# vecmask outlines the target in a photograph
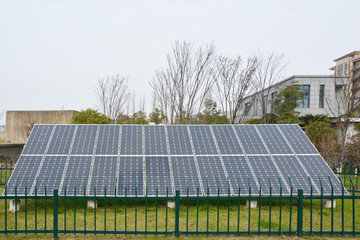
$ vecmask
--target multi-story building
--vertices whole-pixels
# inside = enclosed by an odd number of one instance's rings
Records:
[[[5,125],[0,125],[0,143],[3,141],[5,141],[6,127]]]
[[[354,67],[358,68],[360,63],[359,64],[360,58],[360,51],[354,51],[352,52],[347,54],[341,57],[334,60],[334,62],[337,64],[329,69],[333,71],[334,71],[334,75],[337,76],[350,76],[355,68]]]

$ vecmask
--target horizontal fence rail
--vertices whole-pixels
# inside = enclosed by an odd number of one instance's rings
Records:
[[[260,194],[252,195],[250,183],[248,195],[231,195],[228,188],[228,195],[220,195],[219,186],[217,196],[209,196],[209,185],[205,187],[205,196],[200,196],[198,187],[196,196],[189,196],[189,188],[181,195],[177,189],[174,196],[169,196],[169,188],[165,196],[159,196],[157,186],[155,196],[138,196],[135,188],[135,195],[128,196],[128,190],[125,185],[125,196],[106,196],[107,188],[98,190],[94,186],[94,196],[87,196],[85,187],[80,191],[74,187],[71,197],[65,194],[60,196],[57,189],[49,193],[45,185],[45,195],[39,196],[37,186],[34,190],[35,195],[28,196],[29,190],[25,184],[25,195],[19,196],[15,187],[15,195],[8,195],[6,185],[0,200],[0,234],[52,234],[55,240],[59,234],[115,234],[176,235],[222,235],[259,234],[280,235],[284,234],[301,236],[314,234],[321,235],[325,234],[360,235],[360,209],[357,185],[357,176],[341,174],[339,179],[343,187],[341,195],[334,195],[333,187],[330,195],[324,195],[321,188],[321,195],[313,195],[313,187],[309,196],[304,194],[303,189],[291,189],[291,195],[283,195],[280,180],[280,195],[273,195],[271,182],[269,181],[270,190],[269,195],[262,195],[260,186]],[[345,194],[345,187],[351,195]],[[255,203],[257,207],[253,208]]]

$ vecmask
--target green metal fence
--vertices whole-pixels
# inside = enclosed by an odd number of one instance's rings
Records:
[[[128,196],[126,187],[124,196],[106,196],[106,188],[101,191],[94,190],[95,196],[76,195],[76,187],[72,196],[58,196],[58,190],[54,190],[50,195],[38,196],[35,186],[35,196],[27,196],[28,190],[25,186],[25,196],[18,196],[15,188],[15,196],[9,196],[5,187],[3,196],[0,196],[0,234],[52,234],[56,240],[59,234],[115,234],[176,235],[258,235],[262,234],[277,235],[287,234],[301,236],[305,235],[342,234],[360,235],[359,197],[353,175],[342,175],[340,179],[343,185],[345,177],[349,184],[348,190],[352,195],[345,195],[343,190],[342,195],[323,195],[312,195],[312,188],[310,196],[304,196],[302,189],[291,189],[291,195],[283,196],[280,187],[280,195],[272,195],[271,186],[269,196],[251,195],[251,186],[249,185],[249,195],[230,196],[230,189],[227,195],[221,195],[218,187],[218,196],[209,196],[209,186],[206,187],[206,196],[199,196],[199,187],[196,196],[189,196],[189,188],[185,195],[180,196],[180,191],[176,190],[175,196],[158,196],[158,189],[156,189],[156,196]],[[244,206],[246,201],[257,201],[259,207],[253,208]],[[87,207],[88,200],[99,205],[93,209]],[[324,200],[331,200],[331,208],[327,209],[324,205]],[[10,201],[14,204],[14,212],[8,212]],[[20,210],[18,208],[17,200],[21,200]],[[170,202],[174,204],[174,208],[167,207]]]
[[[5,185],[8,177],[9,177],[14,169],[15,163],[17,162],[13,161],[12,161],[8,158],[0,156],[0,186],[3,185]]]

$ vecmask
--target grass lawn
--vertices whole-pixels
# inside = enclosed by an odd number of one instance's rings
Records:
[[[145,220],[147,216],[147,231],[156,231],[156,214],[157,216],[157,231],[165,231],[166,223],[166,212],[165,201],[160,201],[157,212],[155,202],[149,202],[146,217],[145,202],[138,202],[136,214],[134,201],[127,201],[126,220],[125,215],[124,201],[117,201],[115,217],[115,206],[114,201],[107,200],[105,213],[105,201],[99,201],[96,211],[96,230],[115,230],[115,224],[117,230],[125,230],[125,223],[128,231],[135,231],[135,217],[137,221],[137,231],[145,231]],[[217,201],[210,201],[209,210],[209,218],[207,218],[207,201],[200,201],[198,212],[196,202],[190,202],[188,213],[186,210],[186,201],[181,201],[180,214],[180,231],[186,231],[187,227],[186,219],[188,214],[188,231],[196,231],[198,213],[198,231],[206,231],[208,222],[208,231],[217,231],[218,221],[220,231],[227,231],[229,221],[229,231],[236,231],[238,222],[238,201],[231,201],[228,219],[228,201],[221,201],[218,214]],[[95,230],[95,210],[86,208],[86,202],[82,200],[66,200],[66,206],[62,199],[59,203],[59,229],[74,230],[74,225],[77,230],[85,230],[85,213],[86,215],[86,230]],[[270,226],[272,231],[280,231],[280,201],[272,201],[271,214],[271,224],[269,217],[270,212],[269,201],[262,201],[260,221],[259,220],[259,208],[250,210],[250,231],[258,231],[260,223],[260,231],[268,231]],[[161,235],[156,236],[130,235],[121,235],[85,234],[59,234],[59,239],[155,239],[162,238],[170,239],[174,238],[170,232],[168,236]],[[37,200],[37,229],[53,229],[53,200],[46,201],[46,216],[45,213],[45,200]],[[17,229],[25,229],[25,222],[28,229],[35,229],[35,200],[27,200],[27,216],[25,212],[25,201],[21,200],[21,209],[17,214]],[[288,231],[290,227],[290,202],[283,200],[281,215],[281,231]],[[47,239],[52,238],[52,234],[45,234],[41,233],[36,235],[32,234],[16,234],[0,235],[4,239]],[[352,200],[345,200],[344,209],[344,230],[352,231]],[[240,220],[239,227],[240,231],[248,231],[249,210],[245,205],[245,201],[242,201],[240,207]],[[313,217],[312,223],[314,231],[320,230],[320,222],[321,216],[319,200],[313,200]],[[341,231],[342,226],[341,211],[341,200],[337,200],[334,212],[334,231]],[[191,235],[187,236],[183,234],[179,239],[216,239],[220,238],[237,239],[240,237],[234,236],[199,235],[201,236]],[[304,231],[310,231],[310,200],[304,200]],[[323,230],[331,230],[331,209],[323,209]],[[168,209],[167,228],[171,233],[174,229],[175,209]],[[0,229],[4,229],[5,219],[5,201],[0,199]],[[291,227],[292,231],[296,230],[297,220],[297,209],[295,200],[292,207]],[[296,238],[296,236],[274,236],[253,234],[251,238],[265,239]],[[15,229],[15,214],[7,211],[7,229]],[[360,231],[360,202],[356,199],[356,230]],[[326,237],[315,236],[314,239],[340,238],[342,236]],[[248,235],[243,235],[239,238],[248,238]],[[353,236],[345,236],[350,240]],[[4,188],[0,188],[1,193]]]

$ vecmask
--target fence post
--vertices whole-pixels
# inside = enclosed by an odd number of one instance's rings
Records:
[[[53,239],[58,239],[58,189],[54,189],[54,193],[53,198],[54,196],[53,202],[54,206],[53,207]]]
[[[298,189],[298,206],[297,227],[298,237],[302,237],[303,235],[303,189]]]
[[[175,237],[179,237],[180,233],[179,235],[179,219],[180,203],[180,190],[176,190],[175,203],[175,234],[174,232],[175,236]]]

